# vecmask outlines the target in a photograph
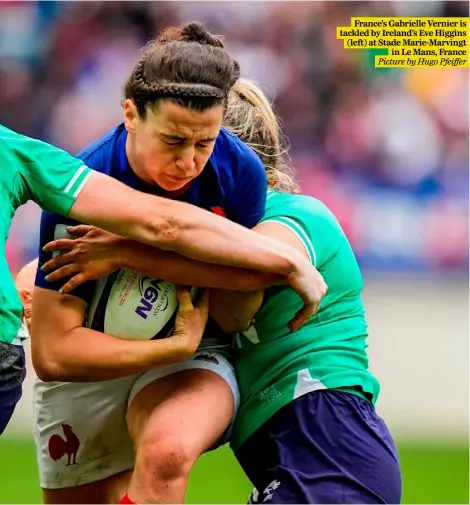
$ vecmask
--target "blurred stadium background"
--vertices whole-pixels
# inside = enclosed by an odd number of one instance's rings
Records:
[[[243,74],[258,81],[275,102],[291,144],[291,154],[304,192],[321,198],[335,212],[354,247],[365,276],[365,301],[369,319],[371,368],[383,383],[378,409],[387,420],[399,444],[404,474],[404,502],[409,503],[469,503],[468,433],[468,208],[469,128],[468,69],[374,69],[374,51],[346,51],[335,35],[336,26],[349,25],[351,16],[468,16],[468,2],[263,2],[22,2],[0,1],[0,122],[25,134],[47,140],[74,153],[121,120],[120,85],[143,44],[163,27],[191,20],[202,20],[211,30],[225,35],[228,47],[240,62]],[[41,500],[31,435],[31,385],[35,374],[30,366],[23,399],[8,430],[0,440],[0,503],[33,503]],[[190,503],[245,503],[250,486],[227,447],[203,457],[193,473],[188,499]],[[31,203],[18,211],[7,245],[8,260],[13,273],[36,255],[39,209]]]

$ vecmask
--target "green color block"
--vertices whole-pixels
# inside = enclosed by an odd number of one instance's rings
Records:
[[[403,472],[404,488],[403,503],[422,504],[469,504],[469,451],[465,443],[458,445],[449,445],[434,443],[422,443],[402,442],[399,446]],[[187,503],[203,503],[207,504],[218,503],[246,503],[252,486],[242,472],[228,447],[204,455],[197,464],[190,479]],[[1,482],[0,503],[40,503],[41,495],[38,483],[35,453],[32,439],[25,437],[2,437],[0,441],[0,468]]]

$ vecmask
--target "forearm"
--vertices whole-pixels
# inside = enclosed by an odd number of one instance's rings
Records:
[[[124,340],[99,332],[82,327],[78,327],[56,339],[51,345],[41,348],[35,344],[34,333],[32,339],[33,363],[40,379],[48,381],[84,382],[105,381],[143,372],[156,367],[182,361],[190,357],[182,351],[173,339],[164,339],[145,341],[136,341]]]
[[[118,254],[120,266],[130,268],[142,274],[157,278],[163,278],[168,281],[176,284],[180,284],[211,288],[228,289],[240,291],[252,291],[266,288],[274,283],[279,284],[285,283],[285,278],[277,274],[220,265],[209,264],[187,258],[171,251],[163,251],[151,246],[127,239],[120,241]]]
[[[172,250],[184,256],[204,262],[238,267],[280,274],[284,276],[296,271],[298,264],[294,250],[280,243],[258,235],[226,219],[194,206],[188,204],[137,192],[113,179],[97,173],[88,181],[71,210],[71,215],[74,219],[94,225],[123,236],[167,250]]]
[[[168,244],[162,248],[174,250],[184,256],[208,263],[213,263],[275,273],[286,276],[296,270],[298,263],[298,253],[292,248],[270,238],[262,236],[226,219],[197,208],[189,210],[183,209],[178,202],[171,202],[174,206],[171,211],[175,223],[174,243]]]

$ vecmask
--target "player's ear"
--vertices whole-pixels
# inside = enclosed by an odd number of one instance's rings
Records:
[[[130,99],[126,99],[123,104],[124,112],[124,122],[127,132],[134,134],[136,130],[136,125],[138,118],[138,113],[137,108],[134,102]]]

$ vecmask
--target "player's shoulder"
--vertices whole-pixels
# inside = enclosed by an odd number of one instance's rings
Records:
[[[7,143],[18,141],[28,141],[40,143],[42,142],[31,137],[28,137],[20,133],[10,129],[4,125],[0,124],[0,141]]]
[[[75,156],[80,159],[89,167],[99,172],[108,173],[113,164],[111,162],[116,152],[123,140],[125,140],[126,131],[123,124],[120,124],[107,132],[102,136],[87,146]]]
[[[226,129],[222,127],[216,141],[214,149],[210,161],[214,162],[218,170],[224,172],[231,173],[236,176],[242,176],[248,173],[258,172],[264,174],[264,168],[259,158],[253,150],[235,135]]]
[[[12,130],[1,124],[0,125],[0,140],[4,141],[13,138],[17,138],[22,136],[22,135]]]
[[[224,127],[221,128],[217,137],[214,150],[218,152],[229,150],[227,151],[239,152],[243,153],[248,146],[241,141],[237,136]]]
[[[61,153],[68,157],[70,156],[60,149],[50,145],[38,139],[24,135],[20,133],[10,129],[5,126],[0,124],[0,144],[4,149],[6,151],[12,154],[15,154],[18,159],[24,155],[25,158],[31,157],[38,154],[42,155],[47,154],[49,155],[52,152],[56,154]]]
[[[18,170],[18,164],[15,157],[16,145],[14,141],[19,139],[22,136],[0,124],[0,161],[2,165],[10,167],[8,171],[3,170],[1,173],[2,179],[8,175],[10,179],[14,177],[14,173],[16,174]]]
[[[334,215],[328,207],[320,200],[312,196],[301,194],[280,192],[270,189],[268,192],[266,204],[266,212],[281,213],[287,211],[302,214],[308,214],[313,217],[329,218],[335,219]]]
[[[320,200],[314,197],[308,195],[285,193],[269,190],[267,196],[266,209],[263,222],[271,218],[282,217],[293,219],[302,225],[305,229],[319,229],[336,234],[341,232],[341,226],[333,212]]]

